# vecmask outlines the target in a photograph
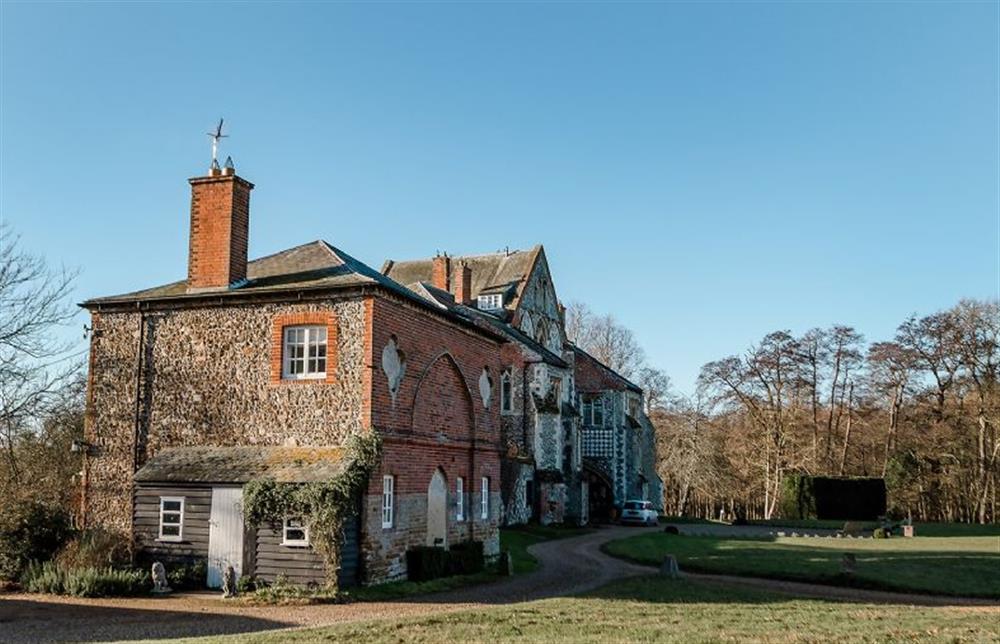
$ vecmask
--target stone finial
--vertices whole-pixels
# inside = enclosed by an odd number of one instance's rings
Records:
[[[224,598],[231,598],[236,596],[237,592],[237,579],[235,570],[232,565],[227,565],[223,574],[223,584],[222,589]]]
[[[161,562],[157,561],[152,564],[151,575],[153,586],[152,592],[158,594],[164,594],[172,591],[168,584],[164,565]]]

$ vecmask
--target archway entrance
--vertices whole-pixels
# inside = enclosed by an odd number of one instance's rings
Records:
[[[583,478],[588,484],[588,503],[589,519],[591,523],[608,523],[614,519],[614,499],[613,490],[610,479],[602,469],[585,460],[583,465]]]
[[[427,499],[427,546],[447,547],[447,498],[448,492],[447,483],[442,471],[438,467],[432,476],[428,486]]]

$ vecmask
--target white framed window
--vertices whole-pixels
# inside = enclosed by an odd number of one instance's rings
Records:
[[[282,541],[281,546],[300,547],[306,547],[310,545],[309,536],[309,529],[301,517],[285,517],[283,523]]]
[[[456,520],[461,521],[465,520],[464,503],[464,480],[461,476],[456,479]]]
[[[185,497],[160,497],[159,518],[159,525],[158,540],[163,541],[181,541],[183,537],[183,524]]]
[[[491,311],[503,309],[503,295],[498,293],[499,294],[486,294],[478,296],[478,309]]]
[[[283,329],[283,365],[282,378],[287,379],[317,379],[326,377],[327,361],[327,330],[325,326],[317,325],[309,326],[288,326]]]
[[[481,519],[489,519],[489,477],[482,477],[481,482]]]
[[[382,505],[382,528],[393,528],[394,514],[394,477],[391,475],[384,475],[383,480]]]
[[[501,411],[506,412],[512,412],[512,381],[510,368],[503,372],[501,379]]]

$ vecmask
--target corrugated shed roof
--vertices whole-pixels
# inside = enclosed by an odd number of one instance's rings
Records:
[[[134,476],[137,482],[182,483],[244,483],[254,479],[269,478],[278,482],[299,483],[329,481],[344,472],[346,465],[343,447],[217,447],[200,446],[171,448],[164,449],[151,458]]]

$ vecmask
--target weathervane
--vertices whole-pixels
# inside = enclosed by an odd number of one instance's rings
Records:
[[[207,133],[212,139],[212,168],[218,168],[217,152],[220,139],[229,137],[226,135],[222,134],[223,123],[223,119],[221,118],[214,132]]]

